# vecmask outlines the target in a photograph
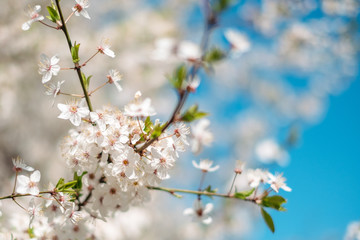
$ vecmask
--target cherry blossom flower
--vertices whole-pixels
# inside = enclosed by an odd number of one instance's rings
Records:
[[[227,29],[225,32],[225,36],[228,41],[230,42],[233,53],[237,54],[241,54],[246,52],[250,50],[251,45],[247,37],[242,33],[236,30],[231,29]]]
[[[157,39],[155,42],[155,48],[152,53],[151,56],[154,60],[158,60],[162,61],[167,60],[176,52],[177,44],[175,40],[176,39],[168,38],[160,38],[162,39]]]
[[[247,174],[248,182],[250,187],[255,188],[259,186],[261,182],[262,183],[266,183],[268,180],[268,171],[260,169],[249,169],[248,171],[247,169]]]
[[[106,129],[107,124],[111,125],[114,121],[114,119],[110,117],[109,116],[106,112],[106,111],[97,110],[96,112],[90,112],[90,118],[92,122],[96,122],[97,125],[98,123],[99,128],[101,131],[105,131]]]
[[[257,144],[255,148],[255,152],[259,160],[264,163],[271,163],[275,162],[282,166],[284,166],[288,163],[289,159],[289,157],[286,151],[282,149],[276,141],[272,139],[265,139]]]
[[[68,104],[63,104],[59,103],[57,106],[61,112],[61,113],[58,117],[58,118],[67,120],[68,118],[72,124],[76,126],[79,126],[82,118],[88,116],[90,111],[89,110],[85,105],[84,107],[84,100],[79,103],[75,101],[73,101]]]
[[[177,139],[184,144],[189,145],[188,141],[187,140],[187,135],[191,134],[190,133],[190,131],[189,127],[184,124],[185,123],[180,122],[175,124],[174,133]]]
[[[203,159],[205,160],[200,160],[199,164],[197,164],[193,159],[192,163],[194,167],[199,169],[203,172],[211,172],[216,171],[219,167],[219,165],[217,165],[213,167],[211,167],[213,163],[214,162],[208,159]]]
[[[60,90],[61,86],[65,81],[64,79],[62,82],[58,81],[56,85],[52,83],[46,84],[44,85],[46,89],[45,94],[51,96],[53,96],[52,105],[54,105],[55,100],[56,96],[60,94]]]
[[[36,205],[33,197],[30,201],[29,206],[27,210],[30,216],[30,220],[29,227],[30,228],[32,227],[32,223],[35,217],[40,216],[42,212],[41,204]]]
[[[84,213],[80,211],[75,211],[75,207],[76,207],[74,202],[72,202],[71,207],[67,208],[64,214],[67,218],[68,219],[74,224],[78,224],[78,222],[84,218]]]
[[[155,110],[154,109],[151,105],[151,100],[150,98],[146,98],[146,99],[142,101],[140,100],[141,94],[141,93],[139,90],[135,95],[135,100],[134,102],[129,104],[124,107],[124,115],[134,117],[143,117],[152,116],[156,114]]]
[[[188,216],[192,216],[193,221],[200,222],[201,222],[208,225],[209,224],[212,222],[212,217],[208,214],[212,211],[213,207],[213,204],[209,203],[204,206],[206,207],[203,207],[201,201],[197,199],[196,199],[194,203],[194,207],[192,208],[188,208],[184,210],[183,214]]]
[[[282,177],[283,174],[281,173],[282,174],[277,173],[274,175],[270,173],[268,173],[268,175],[269,179],[267,183],[269,183],[271,188],[276,192],[278,193],[280,188],[284,190],[285,191],[290,192],[293,190],[285,184],[286,178]]]
[[[187,41],[183,41],[179,44],[177,52],[177,56],[182,59],[190,61],[198,61],[201,57],[202,54],[200,48],[197,44]]]
[[[88,13],[85,9],[86,8],[90,7],[88,6],[90,5],[88,0],[75,0],[77,4],[72,8],[72,11],[74,11],[76,16],[80,16],[80,14],[84,17],[88,19],[90,19],[90,17]]]
[[[18,185],[17,186],[16,191],[21,194],[26,194],[37,195],[39,194],[39,190],[37,186],[38,182],[40,181],[41,175],[40,171],[36,170],[30,176],[30,178],[26,176],[22,175],[21,175],[17,177],[17,181]]]
[[[107,75],[108,81],[111,85],[113,82],[120,93],[122,90],[122,88],[118,82],[121,80],[122,80],[122,76],[119,72],[119,71],[113,69],[109,71],[109,75]]]
[[[105,38],[102,38],[102,39],[99,46],[97,48],[99,52],[113,58],[115,57],[115,53],[109,48],[111,47],[109,39]]]
[[[56,64],[60,61],[59,57],[56,55],[51,58],[51,59],[46,55],[41,53],[39,65],[39,71],[38,69],[39,74],[43,75],[42,78],[42,82],[43,84],[51,80],[53,74],[54,75],[56,76],[60,70],[61,69],[59,65]]]
[[[240,174],[244,171],[245,165],[246,163],[240,160],[237,160],[236,163],[234,171],[236,174]]]
[[[15,158],[17,159],[13,158],[12,159],[13,165],[14,165],[13,169],[17,172],[21,172],[22,170],[29,171],[34,171],[34,168],[33,168],[29,166],[24,163],[23,159],[22,159],[19,157]]]
[[[213,134],[208,130],[207,129],[210,124],[210,121],[206,119],[201,119],[196,125],[192,127],[192,137],[193,135],[192,144],[192,151],[196,154],[200,153],[202,149],[203,145],[208,146],[212,143],[213,139]]]
[[[33,8],[29,6],[28,7],[26,10],[27,15],[30,17],[30,20],[29,20],[22,25],[22,30],[27,31],[25,30],[29,30],[32,23],[37,21],[41,21],[45,18],[43,17],[45,16],[39,15],[40,9],[41,11],[41,6],[39,5],[35,5]]]
[[[346,234],[345,235],[344,240],[360,240],[360,222],[354,222],[356,221],[352,222],[347,226]]]

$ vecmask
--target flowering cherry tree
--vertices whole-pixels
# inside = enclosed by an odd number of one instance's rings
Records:
[[[218,65],[223,65],[232,59],[240,59],[253,48],[250,38],[246,33],[231,27],[224,29],[223,35],[229,46],[226,50],[210,44],[213,36],[221,22],[221,17],[231,7],[231,0],[199,1],[203,14],[203,22],[204,28],[199,43],[165,37],[156,40],[149,56],[156,61],[174,61],[179,62],[178,66],[169,73],[167,77],[178,98],[168,118],[163,119],[159,116],[151,98],[137,90],[131,101],[125,103],[123,108],[111,105],[94,108],[95,93],[103,89],[106,85],[115,86],[117,94],[124,94],[128,90],[122,84],[127,80],[118,69],[103,69],[102,85],[94,86],[91,75],[87,74],[93,59],[110,57],[110,60],[120,55],[110,43],[110,39],[104,37],[97,46],[92,47],[95,51],[90,57],[84,60],[84,53],[80,50],[85,43],[72,40],[72,21],[82,20],[73,16],[82,16],[90,21],[91,2],[87,0],[76,0],[72,6],[59,0],[52,0],[41,5],[29,6],[27,12],[29,18],[21,27],[27,35],[31,28],[45,27],[54,32],[63,34],[63,44],[68,46],[67,53],[56,54],[50,53],[41,53],[38,72],[41,76],[41,81],[52,101],[53,105],[57,101],[58,118],[69,122],[70,129],[60,144],[61,157],[72,177],[61,177],[55,184],[42,181],[40,171],[26,164],[26,156],[12,159],[14,174],[13,191],[0,197],[0,209],[11,201],[28,215],[26,232],[0,228],[13,239],[103,239],[94,222],[100,224],[110,224],[116,214],[124,214],[134,208],[146,205],[152,200],[154,192],[165,192],[161,198],[172,197],[181,198],[185,195],[190,195],[194,205],[183,210],[183,214],[196,223],[207,226],[215,222],[212,216],[216,211],[220,211],[215,199],[230,200],[238,204],[248,203],[253,205],[271,232],[275,233],[275,224],[268,210],[284,211],[287,200],[282,196],[283,192],[291,192],[292,188],[288,186],[282,173],[272,173],[265,169],[247,166],[245,150],[240,155],[240,160],[233,163],[232,171],[222,172],[227,178],[228,186],[220,190],[206,183],[213,174],[222,171],[222,166],[209,159],[199,158],[199,154],[212,145],[217,136],[212,130],[212,125],[208,117],[210,113],[200,110],[202,105],[192,104],[190,96],[196,95],[204,74],[212,75]],[[251,141],[257,135],[262,136],[262,127],[255,121],[245,122],[238,128],[248,130],[240,137],[242,144],[252,146],[260,161],[268,163],[275,162],[281,165],[287,164],[289,156],[286,150],[296,140],[296,136],[290,134],[286,142],[287,146],[281,146],[274,140]],[[163,187],[174,176],[181,173],[175,171],[186,152],[192,152],[194,159],[192,163],[199,177],[198,187],[186,188]],[[62,90],[71,80],[53,80],[66,71],[72,73],[82,90],[81,94]],[[297,106],[299,110],[308,113],[306,107]],[[56,99],[62,94],[66,101]],[[91,21],[98,21],[92,15]],[[259,86],[260,90],[269,86]],[[259,27],[267,28],[260,23]]]

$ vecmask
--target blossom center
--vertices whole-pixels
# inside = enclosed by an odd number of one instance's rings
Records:
[[[70,112],[74,114],[77,113],[77,106],[70,106]]]
[[[76,11],[81,12],[83,8],[80,4],[76,4],[75,7]]]

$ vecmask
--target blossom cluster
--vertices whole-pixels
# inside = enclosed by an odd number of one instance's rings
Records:
[[[79,127],[70,131],[70,135],[65,138],[62,144],[62,155],[68,166],[78,173],[87,172],[83,179],[88,191],[93,193],[91,206],[86,205],[86,209],[94,216],[103,218],[108,216],[116,210],[126,211],[130,205],[138,205],[149,200],[150,196],[147,186],[153,186],[170,177],[170,172],[179,156],[179,152],[183,152],[188,144],[187,140],[190,130],[184,123],[178,123],[170,130],[165,131],[158,140],[141,152],[137,151],[154,133],[156,126],[160,126],[157,120],[153,125],[148,117],[144,122],[143,118],[155,114],[154,110],[151,105],[150,99],[141,100],[138,92],[134,102],[127,105],[124,112],[112,107],[105,107],[94,112],[85,111],[84,108],[79,108],[59,103],[59,108],[63,111],[58,118],[67,118]],[[81,118],[85,118],[90,115],[89,121],[81,121]]]

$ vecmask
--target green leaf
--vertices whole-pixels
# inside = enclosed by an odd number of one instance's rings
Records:
[[[28,228],[28,232],[29,238],[35,238],[36,237],[34,233],[34,228]]]
[[[90,81],[92,77],[92,75],[88,76],[86,79],[86,80],[85,84],[86,82],[85,87],[87,91],[89,89]]]
[[[147,117],[145,121],[144,131],[147,133],[149,133],[153,128],[153,124],[150,118],[151,117]]]
[[[89,172],[85,171],[80,175],[81,176],[77,175],[77,172],[74,172],[74,181],[76,181],[76,185],[73,187],[72,188],[79,191],[82,189],[82,180],[83,176],[87,174]]]
[[[206,192],[215,193],[219,190],[217,189],[212,189],[211,185],[210,185],[205,189],[203,190]]]
[[[261,209],[261,213],[264,220],[268,227],[271,231],[273,234],[275,231],[275,227],[271,216],[262,208]]]
[[[75,42],[73,47],[71,48],[71,52],[72,58],[74,63],[78,63],[80,61],[79,54],[79,50],[80,44],[76,44],[76,42]]]
[[[48,19],[55,23],[60,20],[60,17],[56,9],[56,8],[49,6],[47,6],[47,10],[48,10],[50,16],[47,16]]]
[[[169,77],[169,79],[171,83],[176,89],[181,90],[183,86],[184,80],[186,79],[187,75],[187,69],[185,64],[182,64],[174,71],[173,76]]]
[[[151,138],[155,138],[159,137],[162,133],[162,130],[163,126],[159,124],[155,125],[155,126],[151,135]]]
[[[244,199],[250,196],[255,190],[255,188],[253,188],[253,189],[245,191],[239,192],[235,192],[234,196],[235,198]]]
[[[64,178],[60,178],[58,181],[58,183],[56,185],[56,189],[57,189],[65,183],[65,182]]]
[[[213,10],[218,13],[222,12],[223,11],[228,8],[232,1],[233,0],[216,0],[215,4],[213,6]]]
[[[205,59],[204,60],[208,63],[214,63],[219,61],[225,58],[226,56],[226,55],[221,49],[217,48],[213,48],[205,55]]]
[[[283,204],[287,202],[282,196],[278,195],[273,195],[275,196],[264,197],[262,200],[262,201],[261,205],[265,207],[269,207],[280,211],[285,211],[286,209],[282,207],[282,203]]]
[[[187,122],[191,122],[198,119],[202,118],[208,115],[209,114],[204,112],[200,112],[198,111],[198,107],[197,105],[193,105],[181,116],[181,120]]]

